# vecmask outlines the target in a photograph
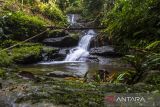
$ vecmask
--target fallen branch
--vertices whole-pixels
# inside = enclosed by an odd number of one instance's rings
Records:
[[[72,28],[67,28],[63,27],[49,26],[45,26],[48,28],[52,29],[56,29],[69,30],[82,30],[95,29],[105,29],[107,27],[86,27]]]

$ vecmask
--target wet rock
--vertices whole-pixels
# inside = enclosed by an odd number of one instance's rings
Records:
[[[60,49],[60,50],[58,54],[60,54],[62,56],[66,57],[69,52],[70,49],[73,49],[71,48],[64,48]]]
[[[64,37],[50,38],[45,39],[44,38],[43,43],[49,46],[62,47],[67,47],[76,46],[78,43],[78,38],[75,38],[71,36],[66,36]]]
[[[65,56],[58,53],[54,53],[56,54],[53,54],[51,58],[53,62],[54,61],[63,61],[65,57]]]
[[[57,54],[58,53],[60,49],[59,48],[49,47],[44,47],[42,51],[42,57],[43,61],[50,61],[54,60],[55,56],[55,54]]]
[[[96,56],[90,55],[87,60],[87,62],[89,62],[94,63],[99,62],[98,56]]]
[[[53,77],[63,78],[68,77],[79,77],[79,76],[68,72],[56,71],[48,73],[47,74],[46,76]]]
[[[52,30],[50,31],[49,32],[48,37],[50,38],[54,37],[52,38],[59,37],[63,37],[69,34],[68,33],[67,31],[56,30]]]
[[[36,78],[33,73],[25,71],[20,71],[22,72],[18,73],[18,76],[23,77],[25,79],[35,80]]]
[[[121,56],[116,52],[115,52],[114,48],[113,48],[109,46],[104,46],[100,47],[92,48],[90,50],[90,54],[93,55],[103,56],[108,57],[106,56],[111,57],[116,57]]]

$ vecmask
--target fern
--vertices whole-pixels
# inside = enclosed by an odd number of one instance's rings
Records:
[[[146,49],[150,50],[153,49],[157,48],[160,44],[160,41],[156,41],[152,43],[147,46]]]

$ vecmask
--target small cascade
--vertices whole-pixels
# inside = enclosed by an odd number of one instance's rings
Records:
[[[65,59],[65,61],[86,61],[86,60],[89,55],[88,48],[89,48],[91,39],[97,34],[92,30],[89,30],[81,39],[79,42],[78,46],[77,47],[70,50],[70,52]]]
[[[71,24],[69,25],[74,25],[76,23],[75,18],[75,14],[70,14],[66,17],[68,17],[68,22]]]

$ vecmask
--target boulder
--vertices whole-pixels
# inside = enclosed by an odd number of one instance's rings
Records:
[[[43,42],[45,44],[49,46],[60,47],[67,47],[76,46],[78,43],[78,38],[77,38],[70,36],[65,36],[63,37],[49,38],[44,39]]]
[[[120,56],[114,49],[113,47],[107,46],[101,46],[103,47],[99,47],[91,48],[90,50],[90,54],[93,55],[103,56],[108,57],[115,57]]]
[[[99,61],[98,56],[89,55],[88,60],[87,58],[87,62],[96,63],[100,62]]]
[[[58,53],[60,49],[59,48],[49,47],[43,47],[42,54],[42,60],[45,61],[51,61],[55,58],[55,54],[57,54]]]

